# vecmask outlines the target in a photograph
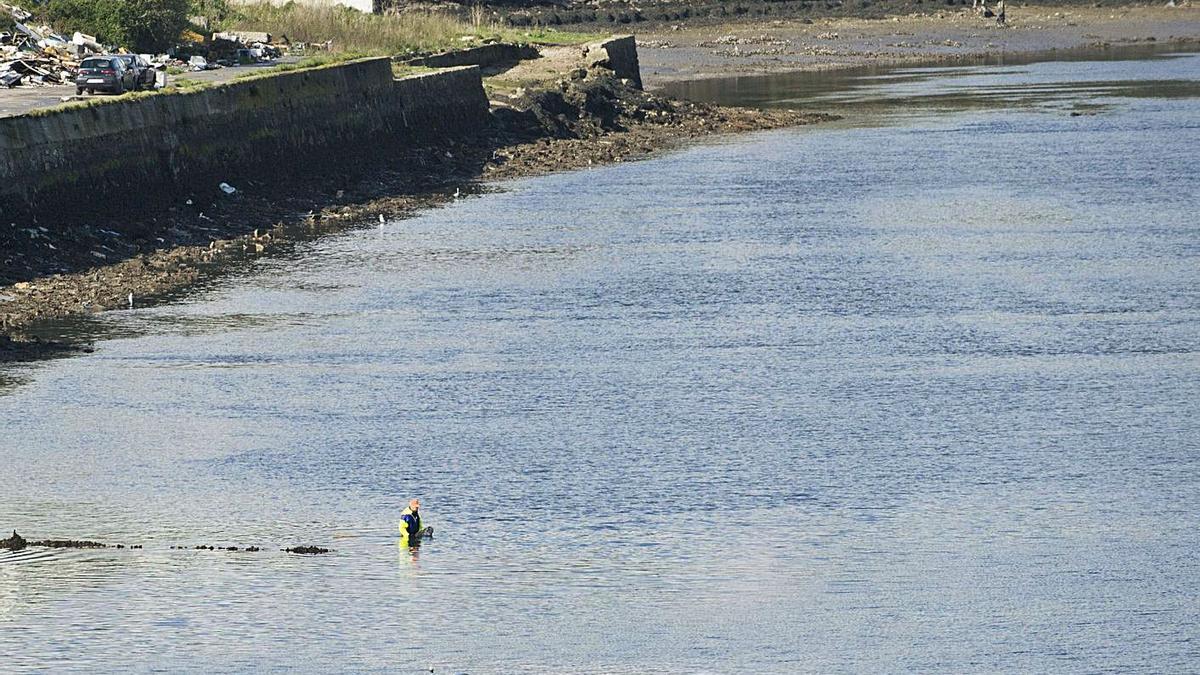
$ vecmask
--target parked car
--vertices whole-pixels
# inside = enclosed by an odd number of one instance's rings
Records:
[[[84,92],[107,91],[119,94],[123,93],[136,87],[136,80],[133,72],[122,59],[114,56],[87,57],[81,64],[75,80],[77,95]]]
[[[139,54],[120,54],[114,56],[123,61],[135,75],[135,90],[146,89],[153,89],[155,85],[155,79],[156,71],[152,64]]]

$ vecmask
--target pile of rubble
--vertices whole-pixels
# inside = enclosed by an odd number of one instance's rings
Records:
[[[55,33],[51,27],[29,25],[32,15],[18,6],[0,2],[0,11],[11,16],[11,30],[0,30],[0,86],[11,88],[20,85],[45,85],[62,84],[71,82],[81,60],[90,54],[103,52],[103,48],[94,37],[77,32],[71,38]]]
[[[273,44],[271,34],[263,32],[230,31],[213,33],[210,40],[205,47],[206,54],[194,54],[185,59],[177,57],[170,65],[176,65],[192,71],[210,70],[216,68],[252,64],[270,61],[280,58],[288,46]]]
[[[0,18],[0,88],[71,84],[83,59],[90,55],[114,52],[97,41],[95,37],[76,32],[70,38],[55,32],[51,26],[31,24],[34,15],[18,6],[0,1],[0,15],[11,17],[11,27],[5,30],[4,19]],[[181,44],[169,54],[143,56],[159,70],[200,71],[223,67],[259,63],[280,58],[289,45],[273,45],[271,34],[250,32],[217,32],[208,40],[196,36],[198,43],[193,45]]]

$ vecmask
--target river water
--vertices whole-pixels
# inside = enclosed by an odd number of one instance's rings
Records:
[[[853,117],[840,123],[733,138],[648,161],[515,182],[413,218],[316,240],[234,271],[169,304],[105,314],[60,328],[96,340],[95,354],[0,369],[0,526],[32,537],[83,538],[145,547],[0,555],[0,669],[96,669],[656,673],[1196,671],[1200,656],[1200,57],[1182,55],[1149,59],[882,71],[807,90],[786,78],[725,84],[743,100],[839,110]],[[419,496],[437,537],[414,553],[396,547],[396,520],[408,497]],[[335,548],[328,556],[293,556],[278,549],[302,543]],[[199,544],[265,548],[260,553],[177,550]]]

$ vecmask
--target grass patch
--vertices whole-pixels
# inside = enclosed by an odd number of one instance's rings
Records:
[[[392,69],[393,77],[398,79],[404,77],[426,73],[437,72],[438,69],[422,66],[415,66],[392,62]]]
[[[26,114],[30,117],[41,117],[64,111],[89,108],[126,101],[130,101],[165,95],[182,94],[190,93],[210,88],[218,83],[202,82],[185,78],[181,78],[169,82],[167,86],[161,89],[131,92],[118,95],[94,95],[89,98],[49,107],[35,109]]]
[[[380,15],[363,13],[339,5],[309,6],[290,3],[280,6],[261,3],[238,7],[235,14],[222,22],[225,29],[269,32],[278,39],[286,36],[291,42],[322,43],[331,41],[331,51],[350,52],[362,55],[392,55],[445,50],[461,46],[463,36],[480,34],[475,27],[448,14],[431,11],[412,11],[397,15]],[[489,31],[480,37],[501,37]]]
[[[233,80],[238,81],[268,77],[285,72],[330,66],[372,56],[372,54],[368,54],[353,52],[322,52],[304,58],[298,61],[264,68],[257,68],[253,70],[235,75]]]
[[[610,37],[611,33],[589,33],[562,31],[556,29],[542,28],[537,30],[521,32],[515,30],[507,31],[510,41],[525,42],[542,45],[577,45],[600,40]]]
[[[213,83],[200,81],[187,78],[178,78],[173,80],[168,80],[168,85],[164,89],[142,92],[135,92],[139,94],[154,95],[164,93],[172,93],[180,91],[192,91],[206,88],[213,85]]]
[[[574,45],[604,38],[607,34],[577,33],[547,28],[528,30],[509,29],[485,18],[481,5],[471,10],[469,22],[449,13],[430,10],[380,15],[363,13],[338,5],[313,6],[291,3],[275,6],[264,2],[239,6],[221,22],[221,29],[267,32],[279,39],[285,36],[291,41],[314,44],[331,42],[330,50],[335,53],[349,53],[359,56],[382,55],[391,56],[430,53],[469,47],[485,39],[548,45]]]

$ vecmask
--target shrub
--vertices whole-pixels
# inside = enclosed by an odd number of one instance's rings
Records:
[[[46,14],[52,24],[65,32],[78,31],[94,35],[103,43],[113,44],[140,52],[160,52],[172,46],[188,23],[190,0],[51,0],[46,7]]]

